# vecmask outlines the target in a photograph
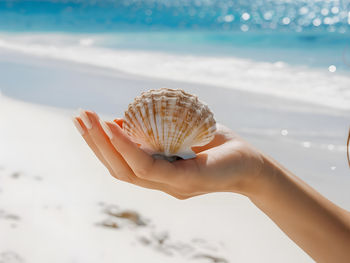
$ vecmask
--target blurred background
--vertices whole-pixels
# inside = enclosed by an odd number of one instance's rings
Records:
[[[160,192],[143,189],[114,179],[89,150],[71,122],[71,116],[78,115],[76,108],[93,109],[105,119],[120,118],[130,102],[143,91],[162,87],[177,88],[196,94],[209,105],[218,121],[233,129],[258,148],[270,155],[327,197],[346,209],[350,209],[349,185],[350,179],[345,147],[350,121],[350,0],[82,0],[20,1],[0,0],[0,263],[93,262],[163,262],[220,262],[314,262],[244,197],[228,193],[217,193],[180,201]]]
[[[331,0],[327,1],[313,0],[304,1],[269,0],[230,1],[226,0],[186,1],[150,0],[144,1],[132,0],[112,1],[107,0],[97,1],[6,1],[0,1],[0,29],[2,33],[0,40],[0,46],[51,57],[55,56],[62,60],[72,60],[112,68],[153,77],[169,78],[230,87],[302,100],[335,107],[350,108],[350,98],[348,85],[341,83],[334,85],[329,79],[333,73],[345,74],[349,72],[350,60],[349,32],[350,22],[350,0]],[[302,77],[300,73],[291,80],[290,76],[278,77],[271,75],[271,70],[285,71],[287,64],[321,70],[323,82],[313,80],[319,76],[314,76],[313,72]],[[258,64],[250,64],[248,70],[245,61],[270,62],[263,68],[259,66],[261,85],[258,89],[253,83],[249,83],[248,71]],[[180,55],[183,60],[170,61],[159,53]],[[222,66],[214,69],[209,65],[218,61],[209,61],[210,57],[221,58]],[[295,83],[282,88],[274,82],[282,79]],[[312,83],[307,85],[295,82],[312,78]],[[158,69],[150,72],[149,63],[151,54],[153,65]],[[235,68],[243,72],[232,76],[232,63]],[[130,50],[147,51],[140,56]],[[227,59],[231,57],[249,59],[244,61]],[[119,64],[115,59],[105,60],[109,57],[118,56]],[[197,56],[195,61],[189,61],[189,56]],[[241,74],[246,75],[245,79],[237,78]],[[202,64],[201,68],[196,67],[198,63]],[[216,75],[214,80],[209,77]]]

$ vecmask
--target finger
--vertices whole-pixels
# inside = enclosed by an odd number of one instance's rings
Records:
[[[214,138],[207,144],[203,146],[192,147],[192,149],[196,154],[204,151],[221,145],[228,141],[232,136],[232,132],[227,128],[220,124],[217,124],[217,129],[215,133]]]
[[[121,180],[129,182],[132,181],[131,174],[133,173],[132,171],[119,153],[115,149],[111,144],[108,138],[101,127],[99,121],[99,117],[95,113],[88,111],[81,111],[81,118],[84,124],[87,128],[87,133],[90,137],[94,144],[98,149],[101,154],[108,164],[109,167],[111,167],[112,175],[117,178]]]
[[[123,166],[127,173],[128,171],[127,177],[124,176],[122,177],[117,173],[116,178],[142,187],[153,189],[160,190],[180,199],[183,199],[183,196],[172,189],[168,185],[161,183],[146,180],[138,177],[134,175],[134,174],[123,158],[116,150],[109,140],[107,134],[105,133],[106,129],[104,129],[100,122],[98,117],[95,113],[86,111],[85,122],[87,117],[91,122],[90,129],[88,129],[88,133],[92,135],[91,136],[95,144],[98,148],[104,158],[111,167],[112,170],[118,173]],[[109,132],[107,129],[107,133]]]
[[[113,121],[120,126],[122,129],[123,126],[123,122],[125,121],[121,118],[117,118]]]
[[[97,157],[109,171],[113,171],[112,170],[109,164],[105,159],[98,148],[93,141],[87,130],[87,129],[80,117],[75,117],[74,119],[73,117],[73,122],[77,129],[80,133],[85,141]]]
[[[138,148],[136,144],[129,139],[127,135],[123,132],[119,126],[114,123],[109,122],[105,122],[106,126],[104,127],[107,135],[109,136],[112,143],[118,152],[120,152],[125,160],[129,165],[136,175],[143,175],[145,171],[151,171],[152,167],[153,167],[156,160],[139,148]]]
[[[184,173],[178,173],[174,164],[169,162],[165,160],[153,159],[150,155],[146,153],[142,150],[134,143],[129,139],[127,135],[123,132],[119,126],[114,123],[110,122],[105,122],[106,126],[104,126],[109,137],[112,143],[116,149],[123,157],[130,167],[134,172],[137,177],[171,185],[177,187],[184,183],[188,182],[191,178],[191,176]]]

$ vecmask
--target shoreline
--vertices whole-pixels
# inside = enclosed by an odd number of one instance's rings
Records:
[[[334,74],[328,70],[328,66],[323,68],[316,68],[305,66],[294,66],[278,60],[271,62],[244,58],[232,57],[222,57],[208,56],[204,53],[200,55],[185,55],[168,53],[160,50],[154,51],[126,49],[104,48],[103,41],[110,41],[105,39],[66,35],[54,35],[51,39],[44,35],[17,36],[13,38],[0,38],[0,52],[4,53],[3,58],[7,54],[20,54],[41,58],[53,59],[99,67],[103,69],[110,69],[115,72],[125,72],[124,75],[131,75],[133,79],[137,76],[145,78],[179,82],[180,83],[190,83],[196,85],[226,88],[287,99],[343,110],[350,110],[350,98],[347,93],[350,80],[348,75],[337,70]],[[338,54],[334,59],[339,61],[341,53]],[[332,61],[338,66],[338,62]]]
[[[176,88],[179,86],[186,88],[191,92],[196,91],[203,94],[208,101],[212,96],[213,90],[217,89],[224,93],[232,95],[235,94],[246,97],[250,97],[261,106],[268,108],[271,107],[276,107],[280,110],[285,107],[290,111],[300,111],[317,112],[338,115],[343,115],[350,113],[350,109],[340,109],[314,103],[310,102],[306,102],[290,98],[281,97],[276,95],[270,94],[257,93],[249,90],[233,89],[227,87],[181,81],[158,77],[144,76],[107,67],[91,65],[80,62],[62,60],[54,58],[37,56],[14,51],[5,50],[0,48],[1,59],[0,66],[3,72],[7,71],[10,72],[14,70],[6,68],[7,65],[17,65],[28,69],[33,66],[39,69],[50,71],[60,70],[73,71],[79,74],[87,75],[91,74],[98,78],[119,79],[132,82],[144,83],[151,88],[153,86],[169,86],[169,88]],[[26,95],[22,98],[11,94],[12,92],[9,87],[4,86],[3,80],[0,80],[1,90],[4,94],[17,99],[23,99],[23,101],[36,102],[45,105],[51,105],[51,102],[36,101]],[[57,107],[66,108],[74,108],[73,106],[57,105]],[[140,84],[140,88],[132,87],[132,88],[140,91],[144,89]],[[114,91],[110,89],[110,82],[107,89]]]

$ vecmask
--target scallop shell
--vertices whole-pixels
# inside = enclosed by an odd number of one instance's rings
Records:
[[[157,158],[168,159],[170,162],[179,158],[185,159],[195,158],[196,154],[192,151],[191,147],[205,145],[213,139],[216,128],[216,123],[210,110],[207,105],[202,102],[195,96],[187,93],[179,89],[172,89],[163,88],[156,90],[150,90],[141,94],[141,96],[135,98],[134,102],[128,105],[128,109],[125,113],[123,128],[132,141],[140,145],[141,149]]]

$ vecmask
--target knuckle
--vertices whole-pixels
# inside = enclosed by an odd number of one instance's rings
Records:
[[[107,169],[111,176],[115,177],[116,179],[117,177],[117,176],[113,169],[109,167],[107,167]]]
[[[188,196],[177,196],[176,198],[179,200],[185,200],[189,198]]]
[[[191,193],[191,191],[189,191],[186,189],[182,189],[178,192],[182,194],[180,195],[187,195]]]
[[[119,176],[120,180],[133,184],[137,184],[138,180],[137,180],[138,178],[127,172],[123,172],[119,173]]]
[[[172,193],[171,195],[177,199],[180,200],[184,200],[190,198],[184,195]]]
[[[187,194],[190,193],[194,192],[196,189],[196,185],[195,187],[194,183],[189,180],[182,186],[182,191]]]
[[[119,180],[131,183],[133,183],[133,178],[127,174],[123,172],[119,171],[111,170],[113,169],[108,169],[110,174],[115,178]]]
[[[142,168],[137,168],[139,169],[135,169],[135,173],[138,177],[143,178],[145,178],[150,177],[150,173],[148,169]]]
[[[134,171],[137,176],[137,177],[144,178],[149,178],[153,177],[154,173],[152,168],[153,166],[153,162],[152,164],[144,165],[140,167],[137,167]]]
[[[130,175],[125,176],[126,178],[126,180],[125,181],[130,183],[133,184],[137,184],[138,182],[137,178],[129,174]]]
[[[131,182],[129,176],[128,176],[124,174],[118,174],[118,179],[125,182]]]

